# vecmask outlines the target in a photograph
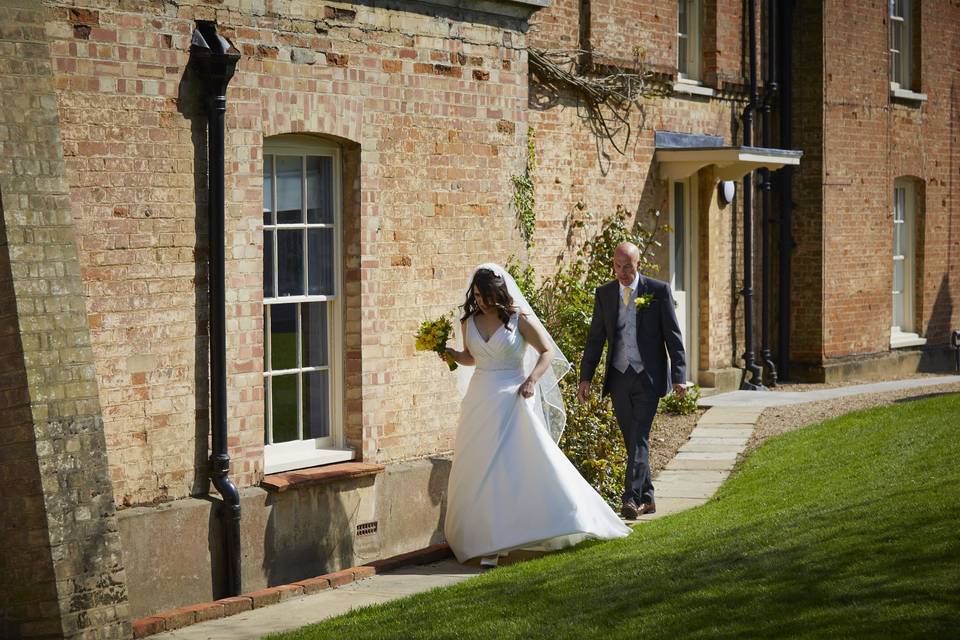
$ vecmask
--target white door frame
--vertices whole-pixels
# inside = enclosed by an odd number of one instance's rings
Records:
[[[698,207],[698,180],[696,174],[683,180],[669,180],[668,185],[669,197],[670,225],[673,230],[669,239],[669,282],[676,299],[678,320],[683,335],[686,358],[687,380],[691,382],[697,382],[699,366],[699,325],[698,282],[699,278]],[[683,260],[683,269],[681,274],[677,268],[678,252]],[[677,194],[680,189],[682,210],[678,211]],[[683,282],[677,280],[682,276]]]

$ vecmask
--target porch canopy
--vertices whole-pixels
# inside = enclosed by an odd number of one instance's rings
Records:
[[[717,178],[722,181],[729,180],[737,180],[753,170],[764,168],[776,170],[784,166],[798,166],[803,151],[741,146],[722,146],[722,137],[657,131],[655,135],[655,160],[658,165],[658,174],[660,179],[685,179],[706,166],[715,165]]]

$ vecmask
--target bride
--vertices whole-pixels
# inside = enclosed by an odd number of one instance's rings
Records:
[[[563,454],[555,442],[562,432],[566,417],[557,382],[571,367],[533,312],[511,276],[498,265],[484,264],[476,268],[468,286],[457,341],[462,350],[447,348],[447,352],[460,364],[458,384],[463,395],[450,477],[444,534],[459,562],[480,556],[483,569],[496,566],[497,557],[516,549],[554,550],[576,544],[587,538],[609,539],[626,536],[630,531]]]

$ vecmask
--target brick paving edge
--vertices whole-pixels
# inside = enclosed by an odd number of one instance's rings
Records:
[[[132,620],[133,637],[137,639],[207,621],[225,617],[279,603],[294,597],[313,594],[326,589],[335,588],[378,574],[388,572],[407,565],[424,564],[445,559],[452,555],[449,545],[444,543],[435,545],[362,565],[282,585],[278,585],[232,597],[186,606]]]

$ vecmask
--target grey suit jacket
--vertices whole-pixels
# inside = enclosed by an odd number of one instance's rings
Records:
[[[685,355],[681,333],[676,317],[672,293],[667,283],[640,275],[637,296],[653,293],[653,300],[647,307],[637,310],[637,345],[644,365],[644,369],[653,387],[661,397],[669,393],[672,385],[685,382]],[[620,302],[619,283],[615,280],[596,288],[595,303],[590,327],[580,368],[580,381],[591,381],[600,360],[605,342],[607,346],[606,370],[603,383],[603,396],[609,395],[609,379],[615,346],[620,338],[617,329],[618,306]],[[670,361],[669,370],[666,363],[668,353]]]

